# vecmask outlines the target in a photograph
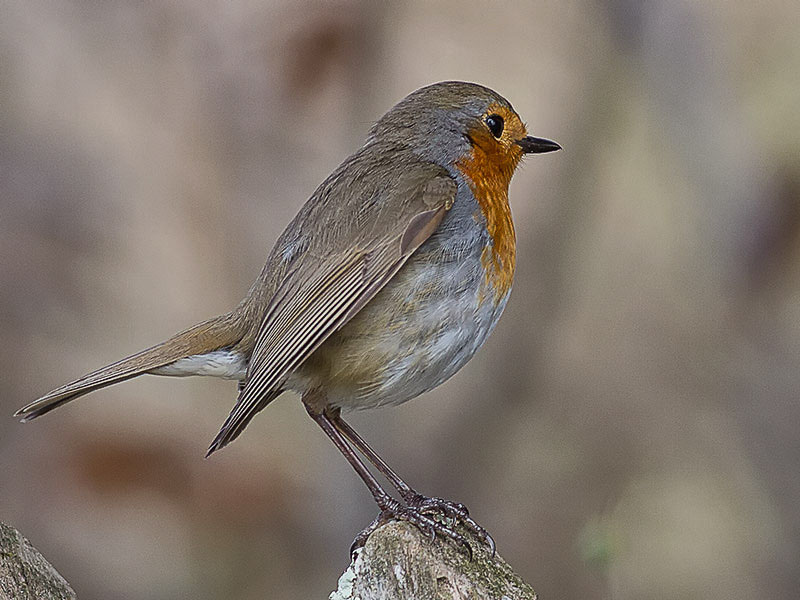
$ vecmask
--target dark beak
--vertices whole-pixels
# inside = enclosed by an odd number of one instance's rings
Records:
[[[522,148],[524,154],[535,153],[543,153],[555,151],[562,149],[562,147],[557,143],[548,139],[529,136],[526,137],[515,142]]]

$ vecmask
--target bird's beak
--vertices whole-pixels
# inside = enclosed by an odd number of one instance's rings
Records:
[[[516,142],[522,149],[524,154],[535,153],[543,153],[555,151],[562,149],[562,147],[556,142],[543,138],[539,138],[531,136],[526,137],[516,141]]]

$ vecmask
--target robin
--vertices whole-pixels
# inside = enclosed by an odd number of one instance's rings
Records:
[[[400,404],[434,388],[455,374],[480,348],[496,324],[509,298],[515,266],[515,234],[508,198],[509,182],[523,155],[560,150],[556,142],[527,135],[525,126],[508,101],[492,90],[471,82],[442,82],[418,89],[399,102],[374,125],[362,147],[345,160],[317,189],[276,242],[259,277],[236,309],[190,328],[157,345],[92,372],[39,398],[16,413],[25,423],[87,393],[145,373],[172,376],[209,375],[239,381],[237,402],[208,449],[207,457],[236,438],[256,414],[286,390],[298,392],[307,411],[363,479],[381,510],[377,520],[355,540],[357,546],[383,520],[395,518],[409,521],[431,535],[440,534],[469,549],[463,537],[436,515],[460,521],[495,550],[490,535],[470,517],[464,505],[419,494],[401,479],[343,419],[340,411]],[[397,490],[402,501],[387,493],[356,453],[360,452]]]

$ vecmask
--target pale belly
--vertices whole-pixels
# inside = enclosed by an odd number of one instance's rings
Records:
[[[437,386],[455,374],[477,351],[491,332],[503,311],[508,296],[497,299],[494,292],[486,289],[485,273],[479,261],[466,261],[457,266],[443,266],[422,261],[409,261],[393,280],[346,325],[326,341],[297,371],[287,382],[287,388],[302,392],[311,389],[320,389],[329,404],[347,409],[360,409],[402,403]]]

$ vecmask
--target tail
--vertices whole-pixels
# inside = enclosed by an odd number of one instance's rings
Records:
[[[179,359],[232,346],[241,340],[245,332],[239,315],[234,312],[211,319],[188,329],[157,345],[99,369],[56,389],[18,410],[14,416],[21,417],[22,422],[30,421],[74,399],[96,390],[137,376],[171,363]]]

